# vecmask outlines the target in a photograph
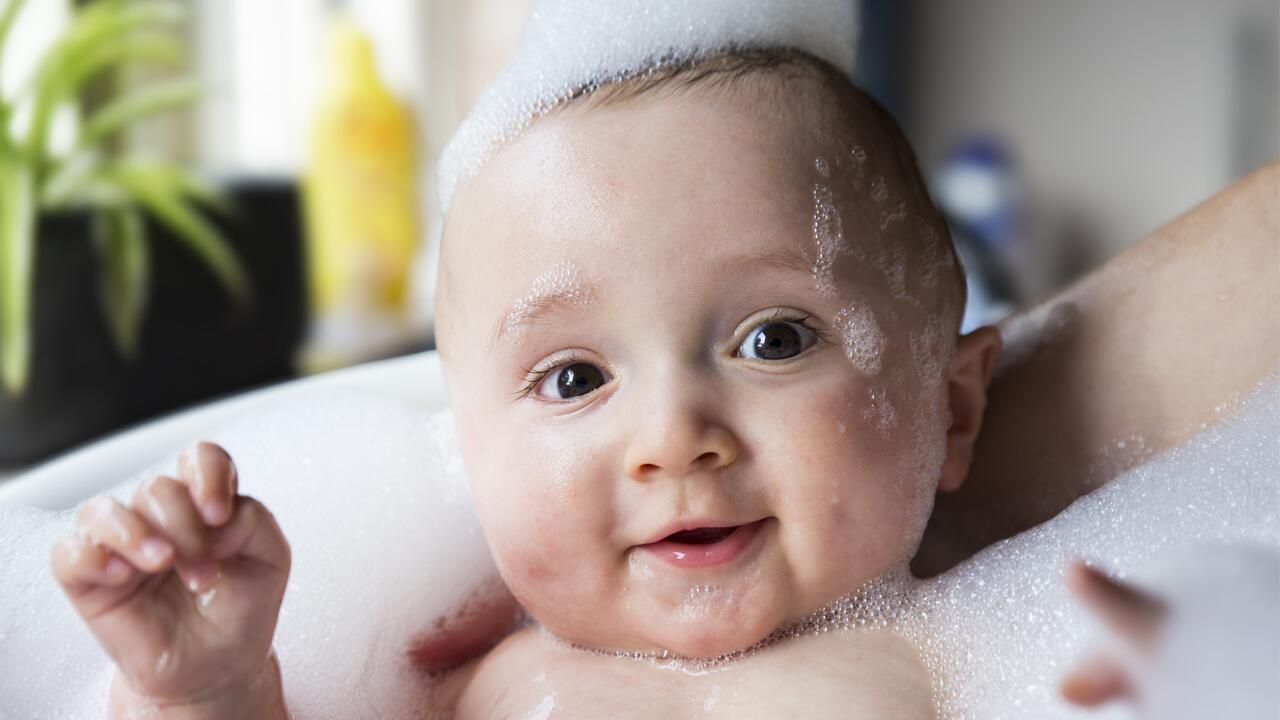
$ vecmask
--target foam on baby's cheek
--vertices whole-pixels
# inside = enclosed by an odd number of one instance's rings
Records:
[[[866,400],[863,410],[863,417],[871,427],[877,431],[882,437],[888,438],[897,424],[897,411],[888,398],[889,386],[885,384],[871,384],[866,387]]]
[[[954,350],[950,335],[955,320],[947,313],[940,313],[929,317],[909,334],[909,348],[919,388],[917,406],[912,409],[916,471],[924,477],[935,478],[946,457],[945,433],[950,423],[949,408],[946,401],[946,369]]]
[[[882,357],[887,344],[886,336],[869,307],[862,305],[852,305],[838,311],[833,320],[842,340],[843,348],[846,356],[860,372],[870,376],[879,374],[882,366]]]

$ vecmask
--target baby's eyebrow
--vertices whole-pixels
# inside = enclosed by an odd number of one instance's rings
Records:
[[[493,344],[540,319],[554,312],[593,303],[598,299],[600,292],[593,282],[583,280],[577,266],[570,262],[559,263],[536,278],[530,291],[516,300],[498,323],[493,336]]]
[[[740,255],[730,260],[729,265],[764,265],[775,268],[803,274],[811,277],[815,270],[814,261],[799,248],[792,246],[782,248]]]
[[[522,329],[554,313],[594,303],[598,300],[601,294],[596,284],[582,278],[577,266],[565,261],[556,265],[536,278],[530,291],[515,301],[495,326],[491,346],[495,346],[504,339],[510,337]],[[725,262],[726,269],[732,271],[752,265],[761,265],[811,277],[814,271],[813,261],[798,247],[784,248],[743,254],[728,258]]]

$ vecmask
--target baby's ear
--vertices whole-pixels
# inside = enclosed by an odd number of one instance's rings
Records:
[[[959,488],[967,477],[973,454],[973,446],[981,427],[986,405],[986,393],[994,364],[1001,347],[1000,334],[994,327],[986,326],[959,337],[951,366],[947,391],[951,419],[947,434],[947,452],[938,487],[938,492],[950,492]]]

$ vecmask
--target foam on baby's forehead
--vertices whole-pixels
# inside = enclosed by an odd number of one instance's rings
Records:
[[[786,47],[801,50],[825,61],[852,77],[857,23],[855,0],[684,0],[534,0],[515,58],[481,97],[447,145],[438,165],[438,182],[442,211],[447,211],[459,182],[478,171],[490,155],[537,117],[586,88],[641,74],[649,69],[704,57],[726,49]]]

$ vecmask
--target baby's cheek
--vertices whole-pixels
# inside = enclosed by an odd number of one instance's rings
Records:
[[[590,572],[597,565],[602,546],[595,528],[590,525],[594,518],[607,514],[589,507],[591,498],[572,482],[572,473],[589,471],[549,460],[556,454],[540,450],[529,450],[526,456],[548,459],[534,468],[511,460],[505,464],[506,482],[502,488],[489,488],[482,517],[492,552],[505,580],[523,601],[532,604],[562,601],[554,597],[564,588],[581,588],[591,583]]]
[[[794,464],[791,475],[796,481],[781,498],[792,522],[804,524],[794,544],[805,548],[799,561],[810,565],[809,572],[842,577],[845,583],[864,581],[898,558],[904,544],[908,525],[910,485],[903,476],[894,441],[862,421],[861,408],[851,398],[857,398],[861,385],[829,394],[825,399],[814,398],[805,423],[792,425],[798,429],[791,434],[790,451]]]

